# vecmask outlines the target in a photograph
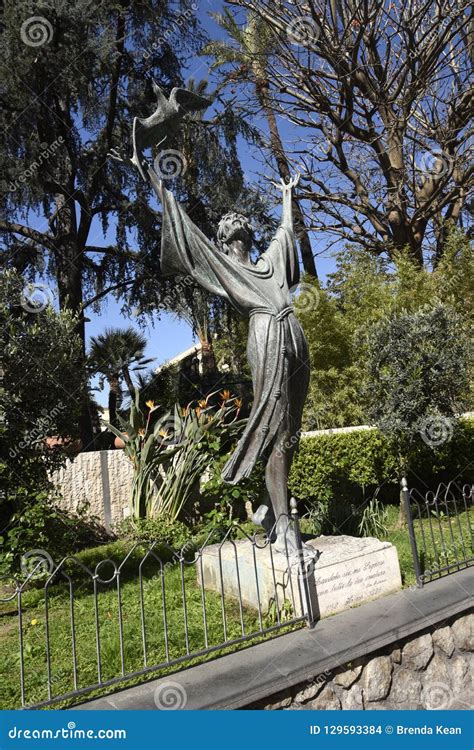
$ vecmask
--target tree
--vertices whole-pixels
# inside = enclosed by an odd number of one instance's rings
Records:
[[[474,258],[468,238],[458,230],[453,230],[448,236],[443,257],[433,271],[419,268],[409,252],[394,253],[392,263],[379,256],[369,254],[360,247],[348,246],[341,250],[336,257],[336,269],[328,278],[326,288],[322,290],[316,281],[304,279],[295,306],[309,344],[311,363],[311,379],[304,415],[304,429],[328,428],[365,423],[369,420],[366,392],[368,350],[367,345],[368,332],[384,322],[387,318],[414,314],[424,308],[446,304],[456,312],[460,340],[467,342],[472,328],[473,308]],[[471,393],[468,408],[473,408]],[[469,366],[472,381],[472,362]]]
[[[367,376],[366,393],[369,419],[387,435],[398,451],[400,477],[409,470],[410,454],[421,441],[434,448],[451,439],[456,426],[456,419],[465,407],[468,388],[469,339],[462,337],[462,321],[452,307],[440,303],[433,307],[386,317],[370,330],[368,338]]]
[[[135,285],[136,290],[143,288],[142,276],[159,277],[156,247],[161,220],[147,202],[145,188],[106,156],[112,147],[130,143],[132,115],[146,113],[153,101],[152,78],[166,86],[183,83],[180,72],[183,58],[203,41],[191,0],[138,3],[127,0],[109,0],[97,4],[82,0],[42,5],[39,15],[26,0],[5,3],[2,63],[7,72],[1,96],[2,180],[2,218],[0,228],[5,239],[4,263],[31,277],[36,273],[55,280],[60,308],[71,310],[77,317],[77,329],[85,348],[85,309],[113,290],[117,294]],[[131,200],[130,193],[136,189],[138,200]]]
[[[345,317],[351,336],[356,336],[357,332],[367,328],[388,315],[415,311],[428,304],[435,305],[439,302],[446,302],[460,314],[465,328],[472,322],[474,291],[474,257],[468,237],[458,230],[452,230],[448,236],[443,257],[435,269],[431,271],[427,268],[419,269],[409,250],[394,253],[391,262],[379,256],[367,254],[360,247],[347,246],[336,255],[336,271],[328,276],[327,288]],[[354,345],[360,346],[362,342],[354,339]]]
[[[91,339],[89,355],[89,367],[92,372],[99,373],[107,382],[109,386],[109,392],[108,403],[110,424],[117,426],[117,410],[120,406],[122,399],[122,380],[124,380],[131,399],[135,397],[135,388],[131,376],[131,372],[143,371],[152,360],[144,358],[144,352],[147,345],[147,339],[130,327],[123,329],[106,329],[105,333]]]
[[[274,110],[295,125],[299,136],[296,154],[303,166],[308,188],[299,196],[312,202],[312,229],[320,230],[336,240],[346,239],[380,255],[407,247],[420,268],[427,259],[438,263],[444,251],[450,223],[461,223],[474,173],[469,158],[470,113],[473,36],[470,6],[466,0],[409,0],[403,4],[387,0],[295,0],[291,4],[280,0],[230,0],[231,4],[258,15],[278,40],[267,68],[273,91],[279,93],[271,100]]]
[[[81,358],[81,343],[76,331],[77,321],[69,311],[58,313],[38,299],[32,298],[22,278],[12,270],[7,270],[0,279],[0,345],[1,351],[0,416],[1,454],[0,465],[0,545],[4,540],[2,534],[15,511],[21,517],[21,509],[32,504],[36,493],[48,486],[47,472],[56,469],[64,463],[70,442],[78,439],[77,420],[81,408],[84,385],[84,375],[79,365]],[[59,438],[54,449],[47,446],[46,438],[53,436]]]
[[[342,310],[338,308],[336,300],[313,279],[307,277],[302,280],[299,294],[295,301],[295,310],[305,332],[309,347],[311,367],[311,378],[303,416],[303,423],[306,430],[322,429],[361,424],[364,416],[359,390],[360,383],[352,347],[350,326]]]
[[[178,28],[182,52],[193,43],[191,31],[196,31],[196,45],[199,38],[195,17],[185,0],[174,10],[168,2],[138,4],[123,0],[92,5],[84,1],[60,3],[52,10],[45,7],[39,21],[29,17],[29,2],[7,3],[4,63],[9,72],[3,94],[4,186],[3,204],[7,218],[0,226],[5,234],[9,259],[23,270],[36,266],[39,255],[43,258],[43,269],[57,281],[60,307],[70,309],[80,316],[79,332],[84,340],[83,297],[90,292],[101,293],[106,286],[127,277],[131,262],[138,262],[137,254],[129,233],[135,229],[139,249],[145,253],[150,250],[150,232],[160,226],[146,202],[131,203],[128,192],[135,187],[127,172],[118,168],[106,155],[113,145],[130,141],[132,113],[144,112],[153,100],[151,76],[165,82],[179,81],[180,60],[171,42]],[[99,246],[100,220],[105,234],[112,217],[115,223],[115,243]],[[163,37],[171,39],[149,54],[146,43]],[[32,226],[32,213],[37,213],[42,220],[39,229]],[[27,224],[18,222],[20,215],[26,216]],[[172,27],[181,13],[181,23]]]
[[[223,14],[217,13],[213,14],[214,19],[227,33],[229,41],[213,41],[206,44],[201,53],[215,58],[211,68],[227,68],[231,65],[231,70],[224,73],[222,84],[251,81],[258,101],[268,124],[270,140],[270,148],[280,177],[287,182],[291,176],[291,169],[280,134],[272,103],[272,95],[268,65],[268,58],[276,38],[264,20],[254,13],[250,11],[247,24],[243,27],[239,25],[230,10],[226,8]],[[295,231],[299,240],[303,269],[311,276],[317,277],[316,267],[308,232],[305,225],[305,219],[299,202],[295,197],[293,204]]]

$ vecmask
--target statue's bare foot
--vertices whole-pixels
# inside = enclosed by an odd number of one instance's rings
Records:
[[[265,505],[260,505],[258,509],[253,513],[252,518],[253,523],[262,527],[266,533],[267,537],[271,539],[275,539],[275,530],[274,532],[275,522],[273,513],[269,507]]]
[[[272,546],[274,551],[282,554],[289,559],[291,564],[296,563],[301,559],[305,564],[311,562],[315,563],[318,559],[320,555],[319,551],[310,545],[302,543],[300,548],[297,543],[296,535],[293,529],[288,528],[285,532],[278,534],[276,539]]]

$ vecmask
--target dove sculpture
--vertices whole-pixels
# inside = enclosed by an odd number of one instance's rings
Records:
[[[124,159],[117,150],[111,149],[110,156],[120,162],[128,162],[137,168],[143,178],[147,180],[143,164],[143,150],[165,142],[178,128],[180,122],[188,113],[206,109],[211,104],[210,100],[191,91],[181,88],[173,88],[168,99],[159,86],[153,81],[153,90],[157,98],[157,107],[154,113],[146,118],[134,118],[133,125],[133,154],[131,159]]]

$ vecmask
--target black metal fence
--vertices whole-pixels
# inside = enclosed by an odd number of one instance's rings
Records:
[[[214,546],[212,531],[198,551],[188,545],[177,551],[159,543],[136,543],[120,561],[101,559],[91,568],[74,555],[55,564],[47,553],[37,555],[38,561],[24,578],[15,580],[9,593],[0,599],[17,621],[18,651],[4,667],[9,673],[9,681],[17,682],[16,702],[23,707],[44,707],[148,674],[170,671],[172,667],[224,649],[264,637],[289,626],[314,622],[307,593],[308,562],[303,552],[296,506],[287,517],[287,537],[297,544],[296,549],[287,547],[284,554],[275,552],[267,537],[259,534],[250,535],[239,524],[232,525]]]
[[[402,482],[402,497],[407,520],[417,585],[421,586],[430,581],[453,572],[461,570],[473,564],[474,560],[474,540],[473,536],[474,516],[473,508],[474,486],[460,482],[441,483],[435,491],[427,491],[424,495],[416,489],[409,490],[405,478]]]

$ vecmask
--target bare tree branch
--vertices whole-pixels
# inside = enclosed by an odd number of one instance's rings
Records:
[[[406,0],[402,3],[385,0],[294,0],[290,3],[280,0],[228,0],[233,4],[260,16],[275,35],[274,52],[266,63],[273,89],[272,103],[276,113],[296,126],[300,144],[291,152],[294,167],[303,170],[304,198],[312,204],[312,224],[342,238],[383,252],[407,246],[420,266],[433,253],[439,255],[448,222],[459,221],[473,181],[469,148],[469,125],[473,88],[470,78],[473,54],[466,41],[469,15],[468,0]]]

